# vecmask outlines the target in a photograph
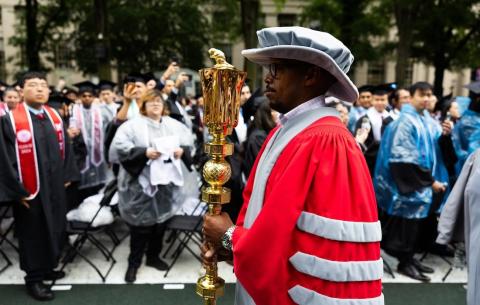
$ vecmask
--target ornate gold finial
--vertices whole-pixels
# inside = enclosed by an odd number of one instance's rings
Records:
[[[208,52],[209,52],[210,58],[214,59],[216,63],[214,66],[214,68],[219,68],[217,69],[224,68],[222,69],[228,68],[233,69],[234,67],[233,65],[229,64],[226,60],[225,54],[220,50],[214,48],[210,48]]]

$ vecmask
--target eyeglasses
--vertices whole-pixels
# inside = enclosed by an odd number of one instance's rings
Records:
[[[280,64],[276,63],[272,63],[265,66],[268,70],[268,71],[272,77],[272,78],[276,79],[277,78],[278,66]]]
[[[272,77],[272,78],[276,79],[278,75],[279,70],[283,69],[287,67],[294,67],[295,65],[294,63],[284,62],[280,62],[282,63],[276,62],[278,63],[271,63],[265,66]]]
[[[281,61],[283,62],[271,63],[263,66],[268,70],[272,78],[276,79],[278,75],[279,70],[286,69],[284,68],[297,69],[306,69],[312,66],[312,65],[305,63],[304,63],[297,61]]]

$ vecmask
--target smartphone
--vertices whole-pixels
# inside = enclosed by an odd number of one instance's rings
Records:
[[[174,56],[175,57],[171,57],[170,61],[171,63],[175,63],[176,67],[177,66],[180,64],[179,61],[178,57]]]

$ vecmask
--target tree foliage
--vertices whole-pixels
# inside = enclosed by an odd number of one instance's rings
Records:
[[[198,68],[202,66],[206,48],[211,38],[208,30],[211,26],[199,7],[204,2],[196,0],[163,1],[159,0],[141,1],[109,0],[107,6],[107,11],[109,30],[108,37],[104,37],[110,46],[111,58],[116,63],[118,70],[122,73],[143,70],[155,70],[165,67],[171,58],[177,57],[183,66]],[[76,2],[77,6],[73,18],[76,29],[72,34],[71,38],[75,43],[76,56],[79,67],[85,73],[96,73],[96,43],[98,39],[95,29],[95,16],[91,2]]]
[[[385,36],[390,25],[390,19],[385,13],[383,6],[379,5],[379,1],[373,0],[310,0],[303,11],[302,18],[302,22],[309,25],[313,28],[331,33],[349,47],[354,55],[357,62],[363,60],[374,60],[378,58],[382,55],[382,43],[372,44],[372,39]]]
[[[426,14],[417,16],[416,25],[413,39],[412,56],[422,61],[435,67],[435,77],[434,81],[435,93],[440,96],[443,92],[442,86],[445,70],[450,69],[472,67],[480,64],[480,59],[478,52],[480,45],[480,0],[426,0],[427,7]]]
[[[15,62],[21,69],[40,70],[46,70],[45,64],[41,59],[40,54],[43,50],[48,49],[49,42],[58,34],[59,29],[65,26],[68,22],[68,15],[67,0],[53,0],[42,2],[41,3],[37,0],[25,0],[25,5],[17,8],[17,13],[20,18],[18,24],[16,24],[16,30],[17,34],[8,43],[21,48],[22,52],[18,53],[17,57],[6,59]]]
[[[26,0],[26,6],[20,6],[19,22],[16,36],[11,43],[25,50],[26,56],[16,58],[18,66],[34,69],[44,68],[47,61],[54,61],[52,55],[61,43],[71,45],[78,69],[86,74],[97,74],[102,60],[110,60],[121,74],[131,71],[148,70],[158,70],[164,68],[172,58],[178,58],[182,66],[187,66],[194,69],[203,67],[207,49],[219,43],[231,42],[241,34],[240,21],[240,3],[235,0],[223,0],[219,1],[209,0],[152,0],[138,1],[118,0],[88,1],[66,0]],[[108,30],[104,32],[99,43],[98,2],[105,3],[105,25]],[[108,57],[104,56],[102,48],[108,48]]]

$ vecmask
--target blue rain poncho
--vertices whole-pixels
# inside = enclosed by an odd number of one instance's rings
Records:
[[[388,125],[384,132],[377,159],[374,178],[374,184],[379,208],[386,212],[387,214],[410,219],[419,219],[427,217],[432,203],[432,188],[428,186],[420,188],[412,192],[401,194],[396,183],[392,176],[390,168],[390,163],[408,163],[416,165],[424,169],[430,170],[433,176],[435,175],[434,170],[436,166],[435,141],[430,130],[429,124],[426,117],[419,114],[412,105],[403,105],[399,119]]]
[[[450,192],[451,188],[449,184],[449,176],[448,171],[446,167],[441,149],[438,141],[441,136],[443,131],[440,122],[436,120],[425,110],[424,115],[429,131],[432,136],[434,140],[435,156],[435,162],[432,174],[434,180],[442,183],[447,186],[446,191],[444,194],[441,204],[435,212],[439,214],[443,208],[443,207]]]
[[[480,114],[471,110],[466,110],[463,114],[460,120],[456,124],[452,133],[452,139],[456,154],[458,158],[457,164],[455,166],[457,177],[460,172],[468,156],[478,148],[480,148]]]

